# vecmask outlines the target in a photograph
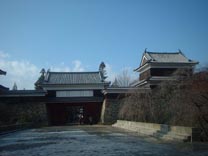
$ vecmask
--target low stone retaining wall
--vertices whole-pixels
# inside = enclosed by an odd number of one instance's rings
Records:
[[[170,140],[187,141],[191,142],[200,140],[200,129],[196,128],[179,126],[173,126],[161,124],[149,123],[137,122],[121,120],[117,120],[117,122],[111,126],[121,128],[135,132],[141,135],[147,135],[152,136],[163,139]]]
[[[19,130],[26,129],[32,127],[32,124],[30,123],[24,123],[22,124],[14,124],[10,125],[0,126],[0,135],[5,134]]]

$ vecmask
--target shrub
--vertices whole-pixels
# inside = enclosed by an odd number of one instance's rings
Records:
[[[119,118],[121,119],[137,121],[144,122],[148,122],[164,124],[176,125],[183,126],[200,127],[202,130],[203,139],[208,138],[208,70],[204,70],[194,74],[189,74],[184,71],[178,71],[175,73],[178,77],[177,81],[170,81],[162,82],[157,88],[153,89],[149,92],[141,92],[141,89],[131,95],[127,96],[123,101],[123,105],[119,112]]]

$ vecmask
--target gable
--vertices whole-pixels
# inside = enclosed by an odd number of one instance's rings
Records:
[[[140,65],[141,66],[142,66],[148,61],[146,57],[145,56],[144,54],[141,62]]]

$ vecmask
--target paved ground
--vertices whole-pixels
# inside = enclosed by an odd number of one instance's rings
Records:
[[[173,156],[185,156],[189,155],[193,156],[200,155],[208,155],[208,144],[200,143],[191,144],[189,143],[169,143],[162,141],[157,140],[149,137],[140,137],[136,135],[119,129],[113,128],[109,126],[99,126],[76,126],[54,127],[49,127],[38,129],[32,129],[14,133],[4,136],[0,136],[0,156],[94,156],[152,156],[164,156],[168,155]]]

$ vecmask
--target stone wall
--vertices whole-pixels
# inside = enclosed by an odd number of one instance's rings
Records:
[[[44,102],[36,102],[26,101],[25,99],[21,99],[17,98],[18,99],[14,99],[10,100],[11,99],[4,100],[0,102],[0,125],[18,124],[21,123],[29,122],[38,125],[44,124],[44,125],[48,123],[47,116],[46,106]]]
[[[118,119],[119,108],[121,107],[121,100],[119,99],[105,98],[103,102],[101,114],[101,123],[104,124],[111,124],[115,123]]]
[[[135,132],[139,134],[140,135],[147,135],[156,137],[162,139],[168,140],[187,141],[191,141],[189,142],[195,141],[199,141],[200,139],[200,129],[191,127],[176,126],[172,126],[168,125],[151,123],[137,122],[121,120],[119,120],[112,126],[116,127],[121,128]]]

